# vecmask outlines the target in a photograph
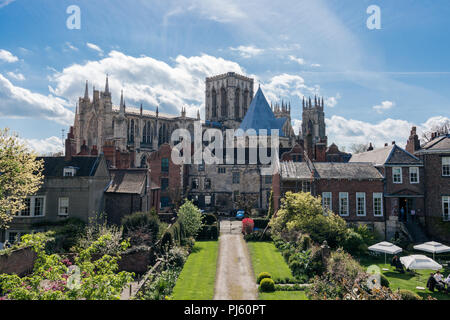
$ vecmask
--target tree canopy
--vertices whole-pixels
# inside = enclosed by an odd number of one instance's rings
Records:
[[[0,228],[7,228],[15,214],[26,207],[25,202],[26,197],[35,194],[40,187],[43,181],[42,168],[43,170],[43,161],[37,161],[35,153],[28,149],[27,145],[14,134],[10,134],[9,129],[0,129]]]

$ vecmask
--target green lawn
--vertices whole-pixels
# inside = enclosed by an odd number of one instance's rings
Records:
[[[259,293],[259,299],[262,300],[308,300],[304,291],[274,291],[276,292],[268,293]]]
[[[174,288],[172,298],[175,300],[212,300],[214,293],[218,247],[218,241],[210,241],[200,242],[200,241],[195,244],[193,251],[188,258]]]
[[[367,268],[371,265],[377,265],[381,270],[384,275],[390,281],[390,287],[393,291],[399,289],[406,289],[415,292],[426,299],[429,295],[440,300],[450,300],[450,295],[439,293],[436,291],[433,293],[427,289],[421,290],[416,289],[416,287],[422,287],[426,288],[426,284],[429,276],[432,270],[417,270],[415,275],[409,272],[401,273],[397,272],[390,264],[384,264],[384,257],[378,257],[365,256],[359,258],[360,264]],[[449,274],[450,269],[445,269],[440,271],[445,275]],[[383,268],[390,269],[387,271],[383,271]]]
[[[258,274],[262,272],[269,272],[276,283],[279,279],[292,279],[293,277],[291,272],[289,268],[281,254],[272,242],[247,242],[248,246],[251,257],[253,267],[255,274],[255,278],[257,278]]]

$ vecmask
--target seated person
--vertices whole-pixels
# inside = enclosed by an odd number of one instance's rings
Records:
[[[402,274],[404,271],[404,269],[402,264],[398,256],[394,256],[392,260],[391,265],[395,267],[398,272],[399,270]]]
[[[434,275],[435,274],[431,273],[429,278],[428,278],[426,287],[432,292],[434,292],[434,291],[436,284],[436,278],[435,280]]]
[[[443,281],[443,277],[439,270],[437,271],[434,276],[435,282],[436,280],[435,287],[440,291],[444,289],[445,289],[445,282]]]

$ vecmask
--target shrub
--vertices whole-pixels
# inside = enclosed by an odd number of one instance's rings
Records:
[[[246,241],[264,241],[264,242],[272,240],[271,235],[269,230],[267,230],[264,234],[264,230],[260,230],[256,231],[252,232],[254,233],[244,235],[245,242]]]
[[[343,246],[344,250],[354,255],[359,255],[363,253],[367,250],[367,246],[364,241],[362,236],[358,233],[352,229],[348,229]]]
[[[218,224],[217,222],[211,225],[204,225],[199,233],[196,238],[198,240],[217,240],[219,236]]]
[[[390,283],[388,279],[382,274],[380,274],[380,285],[384,287],[388,288],[390,287]]]
[[[260,283],[259,290],[262,292],[274,292],[275,290],[275,284],[273,280],[269,278],[263,278]]]
[[[325,216],[320,198],[316,198],[309,193],[297,193],[287,192],[282,202],[281,209],[277,212],[277,216],[271,220],[270,225],[272,229],[272,233],[286,240],[292,241],[298,238],[299,234],[309,234],[312,240],[317,243],[322,243],[325,239],[331,247],[335,248],[343,242],[347,233],[347,225],[345,220],[329,210]]]
[[[158,239],[159,229],[160,225],[158,217],[149,213],[137,212],[126,216],[122,219],[121,223],[123,227],[124,236],[130,238],[130,243],[137,246],[142,245],[151,245],[155,243]]]
[[[208,213],[203,215],[203,223],[206,225],[212,225],[216,223],[217,223],[217,218],[214,214]]]
[[[250,218],[246,218],[242,220],[242,232],[245,234],[249,234],[253,232],[254,226],[254,220]]]
[[[417,294],[409,290],[404,289],[398,290],[402,300],[422,300],[422,298]]]
[[[184,204],[180,208],[178,212],[179,220],[180,223],[184,228],[185,233],[187,237],[195,237],[201,229],[203,224],[203,217],[201,212],[190,200],[185,200]]]
[[[271,278],[271,277],[270,273],[266,272],[262,272],[258,275],[257,279],[257,283],[259,284],[262,282],[260,281],[267,278]]]

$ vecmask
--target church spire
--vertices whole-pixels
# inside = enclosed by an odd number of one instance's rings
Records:
[[[84,99],[87,100],[89,99],[88,82],[88,80],[86,80],[85,92]]]
[[[105,94],[109,94],[110,93],[109,90],[109,84],[108,73],[106,77],[105,90]]]

